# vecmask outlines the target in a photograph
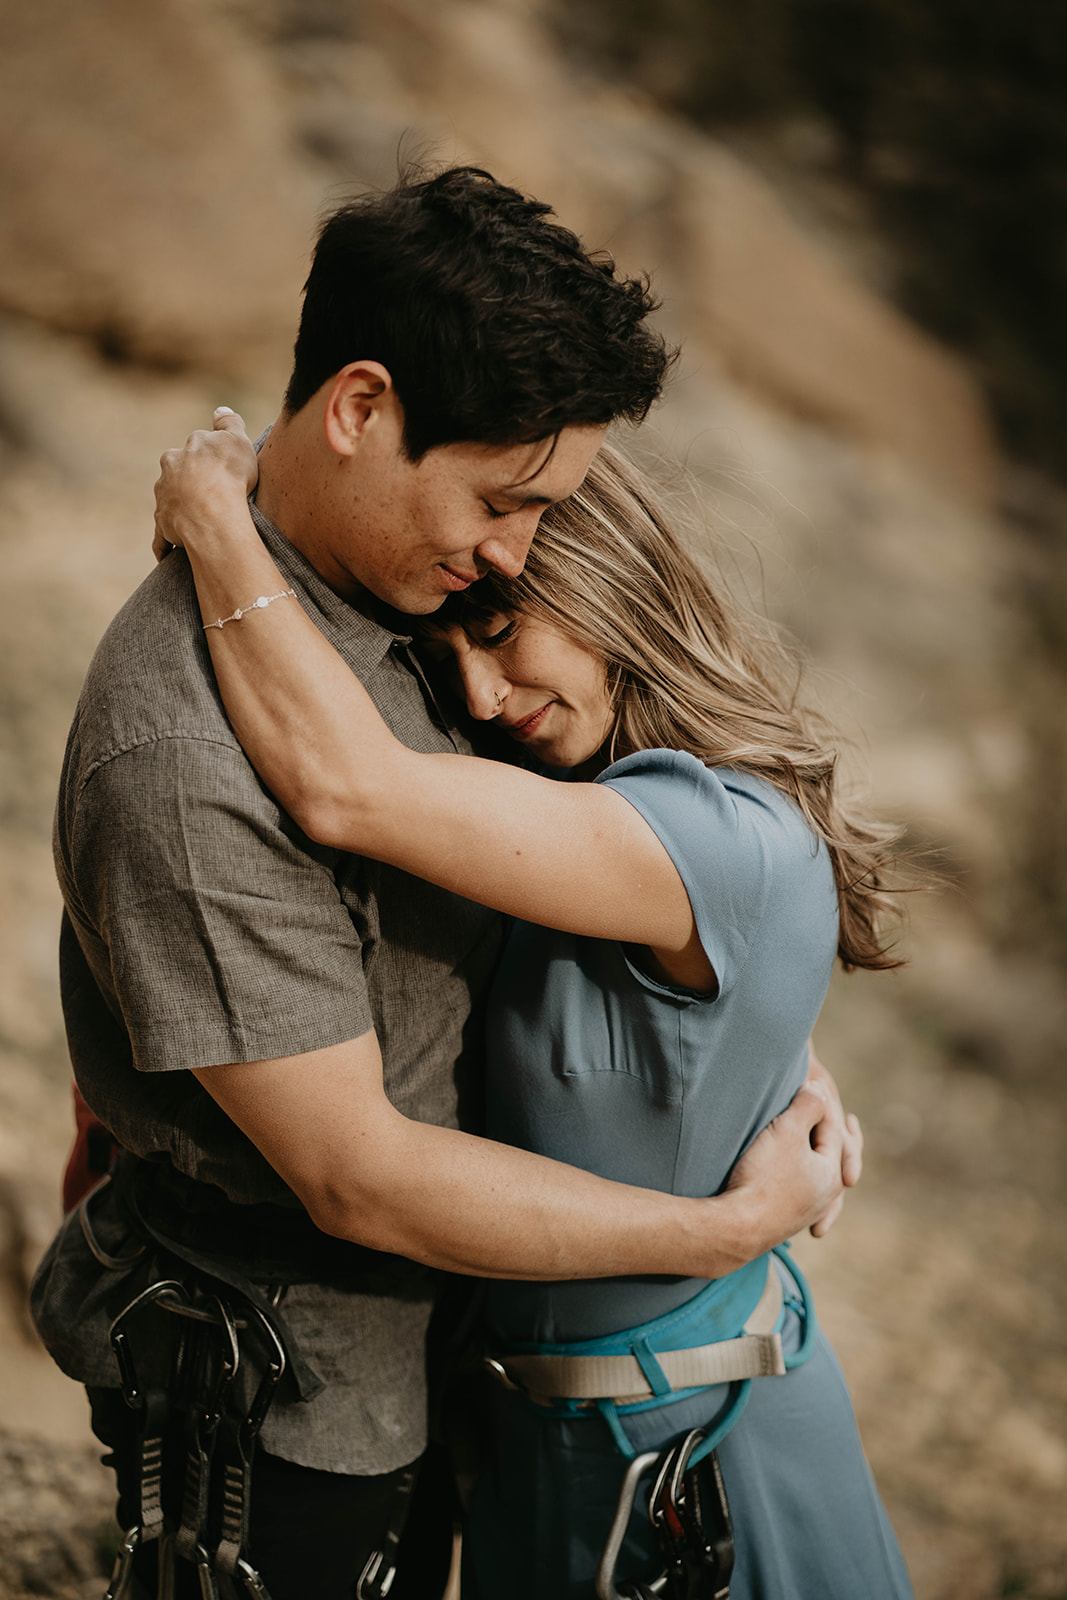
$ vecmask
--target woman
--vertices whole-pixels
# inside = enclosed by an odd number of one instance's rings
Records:
[[[188,490],[181,517],[221,691],[241,743],[280,801],[314,840],[385,860],[516,918],[494,987],[487,1032],[489,1133],[607,1176],[692,1196],[717,1192],[739,1154],[790,1098],[807,1073],[807,1041],[837,955],[847,968],[896,966],[878,932],[886,832],[856,817],[836,794],[834,754],[816,741],[796,706],[787,667],[723,601],[671,533],[638,471],[605,448],[576,496],[546,512],[524,575],[507,581],[494,574],[431,620],[437,653],[450,656],[474,718],[493,723],[540,765],[569,775],[565,784],[502,762],[412,753],[391,736],[361,686],[297,607],[280,603],[242,627],[225,626],[242,595],[283,598],[285,587],[249,520],[211,516],[211,462]],[[468,1542],[471,1587],[484,1600],[590,1596],[628,1460],[703,1428],[701,1491],[717,1500],[710,1445],[717,1444],[737,1549],[731,1594],[753,1600],[900,1600],[910,1594],[906,1572],[862,1455],[846,1389],[797,1276],[762,1260],[713,1284],[668,1278],[490,1285],[489,1324],[498,1371],[493,1457],[476,1489]],[[665,1565],[647,1518],[628,1522],[618,1577],[652,1582]],[[588,1356],[621,1358],[607,1390],[589,1380]],[[754,1347],[773,1352],[776,1375],[749,1380]],[[708,1348],[739,1365],[722,1369]]]

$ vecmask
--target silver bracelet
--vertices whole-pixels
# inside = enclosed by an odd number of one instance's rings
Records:
[[[204,624],[204,631],[210,628],[222,628],[226,623],[240,619],[254,609],[263,610],[276,600],[288,597],[296,597],[294,589],[290,588],[276,594],[260,596],[244,608],[238,608],[228,617]]]

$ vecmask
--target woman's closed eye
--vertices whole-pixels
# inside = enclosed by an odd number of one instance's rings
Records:
[[[493,631],[483,633],[477,642],[481,648],[490,650],[499,648],[510,641],[514,636],[519,626],[518,619],[512,618]]]

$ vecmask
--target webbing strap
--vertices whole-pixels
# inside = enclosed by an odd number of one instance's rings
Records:
[[[141,1542],[146,1543],[161,1536],[164,1529],[164,1517],[162,1501],[163,1431],[167,1413],[167,1399],[164,1392],[150,1389],[144,1396],[142,1432],[138,1442],[138,1453],[141,1521]]]
[[[784,1303],[779,1274],[769,1266],[763,1292],[740,1337],[682,1350],[656,1352],[654,1360],[673,1391],[762,1376],[783,1376],[787,1371],[779,1332],[774,1331]],[[536,1398],[576,1400],[612,1400],[617,1404],[634,1403],[656,1395],[660,1387],[659,1374],[650,1368],[644,1348],[638,1355],[572,1356],[519,1354],[496,1357],[507,1378]]]
[[[258,1323],[268,1345],[261,1378],[247,1415],[242,1418],[233,1411],[222,1416],[216,1464],[221,1464],[223,1475],[221,1529],[215,1553],[215,1565],[218,1571],[241,1578],[249,1594],[267,1595],[262,1581],[244,1557],[250,1525],[252,1462],[258,1435],[286,1366],[284,1347],[272,1323],[258,1308],[249,1307],[250,1318]]]

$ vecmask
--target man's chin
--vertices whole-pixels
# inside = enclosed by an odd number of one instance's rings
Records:
[[[385,607],[399,615],[415,617],[432,615],[440,609],[447,597],[443,592],[426,589],[405,588],[376,595],[377,605]]]
[[[438,611],[448,597],[447,593],[436,592],[427,594],[410,594],[405,596],[403,601],[397,608],[411,615],[430,615]]]

